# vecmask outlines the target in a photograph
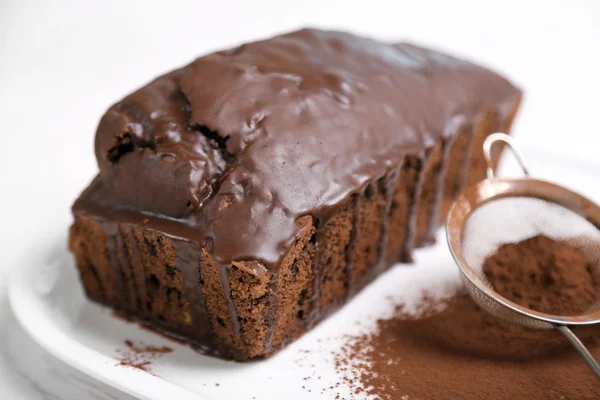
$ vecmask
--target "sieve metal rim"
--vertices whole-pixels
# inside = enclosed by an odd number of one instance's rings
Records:
[[[600,229],[600,207],[590,200],[576,192],[546,181],[526,177],[524,178],[500,178],[486,179],[466,189],[454,202],[448,214],[446,226],[447,239],[451,254],[459,267],[462,277],[466,279],[487,297],[505,307],[526,317],[535,319],[555,325],[588,325],[600,322],[600,310],[591,313],[574,316],[562,316],[543,313],[526,308],[503,297],[492,289],[474,273],[468,264],[462,250],[462,242],[465,226],[470,215],[478,208],[492,201],[509,197],[530,197],[545,200],[562,206],[578,214]]]

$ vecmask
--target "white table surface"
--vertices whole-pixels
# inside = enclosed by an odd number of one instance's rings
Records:
[[[112,102],[160,73],[183,64],[204,52],[307,25],[349,30],[385,39],[410,39],[420,43],[438,47],[488,65],[508,76],[527,93],[515,130],[520,142],[563,155],[595,160],[600,147],[600,3],[594,0],[527,2],[520,0],[491,1],[329,1],[325,0],[283,1],[137,1],[52,1],[0,0],[0,223],[0,383],[0,399],[123,399],[130,398],[84,376],[46,353],[24,333],[9,310],[6,298],[6,284],[11,271],[19,267],[19,258],[32,241],[58,234],[55,227],[68,220],[70,203],[94,175],[93,134],[99,117]]]

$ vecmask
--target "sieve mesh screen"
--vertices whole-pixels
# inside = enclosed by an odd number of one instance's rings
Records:
[[[486,258],[497,252],[498,248],[504,244],[519,242],[535,236],[542,235],[554,240],[565,243],[581,251],[591,262],[596,267],[596,271],[600,274],[600,230],[582,216],[556,203],[533,197],[508,197],[490,201],[480,206],[471,213],[466,222],[462,236],[462,251],[469,268],[491,289],[491,284],[483,272],[483,264]],[[482,293],[473,293],[477,296],[481,296],[479,300],[486,303],[484,308],[493,308],[497,314],[501,305],[495,303]],[[600,293],[597,300],[586,313],[596,311],[600,308]],[[518,316],[511,314],[506,315],[511,319]]]

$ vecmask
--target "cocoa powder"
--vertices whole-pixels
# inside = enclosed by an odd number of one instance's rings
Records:
[[[517,243],[511,243],[501,246],[496,253],[486,259],[483,266],[483,271],[497,293],[513,302],[534,310],[550,314],[571,316],[581,314],[596,301],[598,290],[598,284],[592,265],[586,256],[578,250],[564,243],[553,240],[543,236],[536,236]]]
[[[134,342],[130,340],[125,340],[124,343],[127,347],[127,350],[117,349],[117,352],[120,353],[119,361],[118,365],[128,367],[134,368],[151,373],[151,366],[153,361],[165,354],[170,353],[173,351],[170,347],[164,346],[147,345],[142,342]]]
[[[446,310],[415,319],[404,314],[400,306],[394,318],[378,321],[376,332],[352,338],[336,357],[336,368],[353,391],[352,399],[413,400],[457,400],[485,399],[489,400],[544,399],[585,400],[600,399],[600,384],[580,357],[556,331],[532,331],[501,321],[479,309],[468,296],[462,295],[449,300]],[[600,327],[584,327],[573,330],[589,347],[596,358],[600,358]]]
[[[418,317],[407,315],[401,306],[397,307],[393,318],[379,320],[373,333],[350,338],[344,348],[336,354],[336,368],[352,391],[351,399],[414,400],[486,399],[490,400],[539,399],[589,400],[600,399],[600,384],[581,358],[556,331],[534,331],[504,322],[480,310],[468,295],[459,295],[443,303],[424,301],[424,310]],[[487,263],[487,273],[494,287],[506,297],[514,299],[540,311],[579,313],[594,301],[597,284],[588,262],[579,252],[567,246],[542,237],[537,237],[521,243],[503,246]],[[573,329],[596,357],[600,359],[600,326],[587,326]]]

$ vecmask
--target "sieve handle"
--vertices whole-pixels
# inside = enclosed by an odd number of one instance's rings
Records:
[[[494,179],[495,175],[491,153],[492,146],[497,142],[502,142],[509,146],[526,176],[530,176],[530,170],[521,151],[516,144],[516,142],[508,135],[500,132],[489,135],[485,140],[483,146],[483,151],[487,166],[487,179]]]
[[[579,353],[583,357],[587,364],[594,373],[596,377],[600,379],[600,366],[589,351],[585,346],[578,338],[567,326],[561,325],[554,325],[555,329],[559,331],[565,338]]]

